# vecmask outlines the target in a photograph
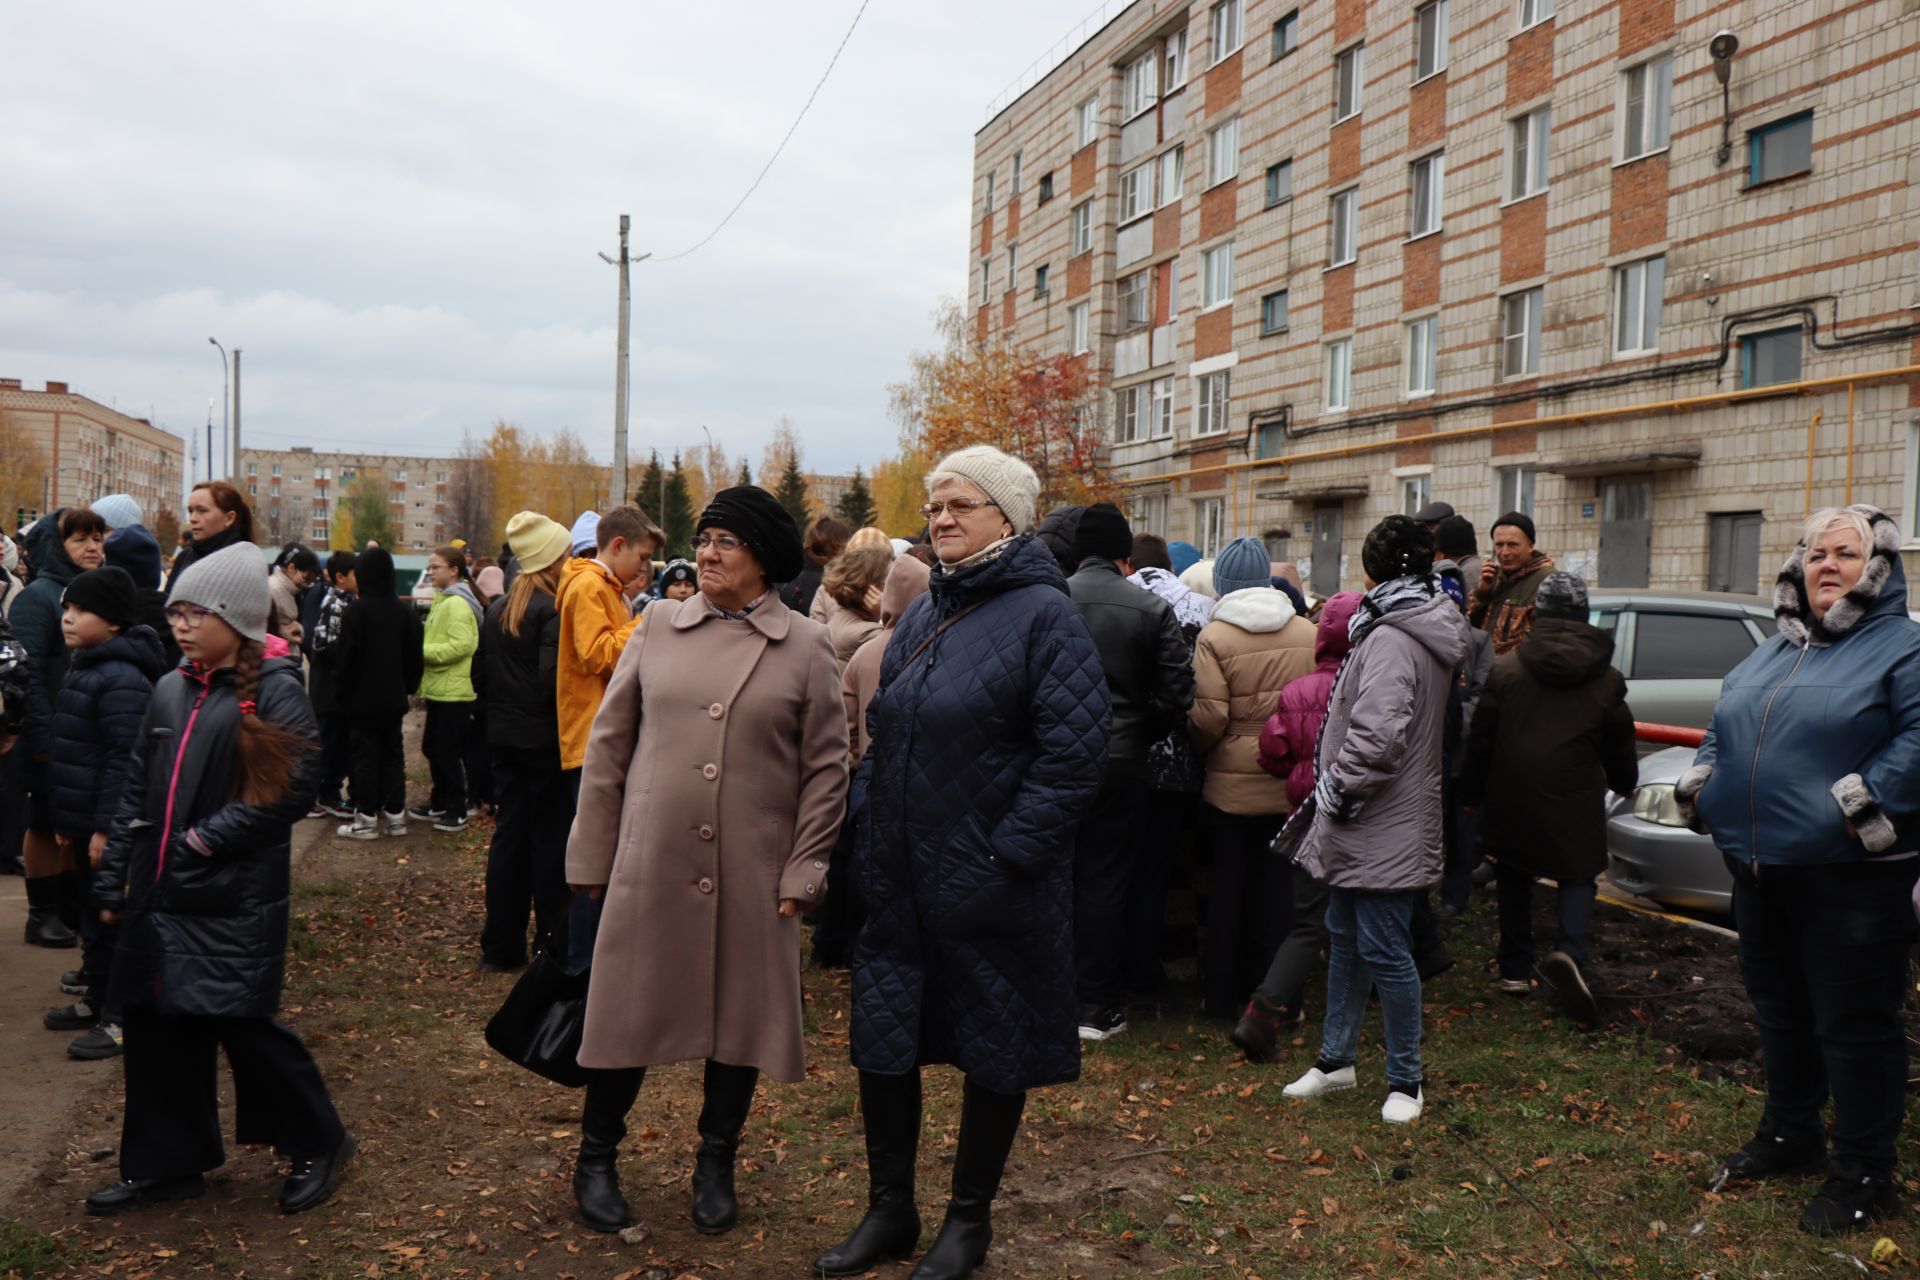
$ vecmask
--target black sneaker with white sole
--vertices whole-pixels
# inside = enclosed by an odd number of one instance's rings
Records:
[[[432,825],[435,830],[445,832],[457,832],[467,829],[468,821],[466,817],[447,814],[443,814],[433,820]]]
[[[1577,962],[1565,952],[1555,951],[1548,954],[1540,963],[1540,974],[1557,1008],[1583,1028],[1592,1028],[1600,1021],[1597,1003],[1586,983]]]
[[[1872,1223],[1898,1215],[1901,1207],[1889,1175],[1884,1172],[1872,1172],[1856,1161],[1834,1160],[1829,1167],[1829,1174],[1821,1189],[1807,1205],[1798,1223],[1803,1231],[1822,1236],[1839,1235],[1864,1228]]]
[[[58,983],[59,989],[63,994],[82,996],[88,994],[88,988],[81,970],[75,970],[62,972]]]
[[[1124,1011],[1111,1007],[1083,1007],[1080,1013],[1078,1035],[1081,1040],[1100,1041],[1117,1037],[1127,1030],[1127,1021]]]
[[[407,817],[423,822],[432,822],[444,817],[447,812],[443,809],[432,809],[425,805],[410,805],[405,810]]]

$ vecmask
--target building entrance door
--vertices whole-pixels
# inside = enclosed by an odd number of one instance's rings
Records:
[[[1339,504],[1321,504],[1314,507],[1314,525],[1311,587],[1314,594],[1323,599],[1341,590],[1341,557],[1343,542],[1343,507]]]
[[[1599,585],[1620,588],[1646,588],[1650,580],[1653,483],[1650,475],[1608,477],[1601,482],[1602,512],[1599,563]]]

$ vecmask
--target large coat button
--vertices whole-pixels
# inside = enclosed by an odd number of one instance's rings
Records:
[[[704,894],[711,894],[714,889],[714,882],[709,878],[703,877],[698,883],[699,890]]]
[[[703,776],[708,780],[712,780],[717,777],[719,770],[715,764],[709,763],[703,767],[702,772]]]
[[[704,825],[700,828],[698,833],[701,839],[711,841],[714,837],[715,833],[713,828],[709,825]]]

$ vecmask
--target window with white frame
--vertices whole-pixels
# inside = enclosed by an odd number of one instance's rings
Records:
[[[1909,544],[1920,543],[1920,417],[1908,424],[1903,494],[1904,514],[1904,541]]]
[[[1665,256],[1654,257],[1615,268],[1614,307],[1615,311],[1614,350],[1616,354],[1637,354],[1658,351],[1658,335],[1664,289]]]
[[[1017,198],[1020,193],[1020,185],[1023,153],[1017,149],[1012,156],[1009,196],[1010,199]]]
[[[1167,537],[1167,513],[1168,497],[1165,493],[1133,497],[1129,503],[1129,521],[1137,532]]]
[[[1237,176],[1239,159],[1239,121],[1237,116],[1222,123],[1208,132],[1208,156],[1209,162],[1207,182],[1210,187]]]
[[[1075,150],[1082,148],[1096,141],[1099,101],[1096,97],[1087,99],[1078,105],[1075,110]]]
[[[1508,122],[1508,199],[1517,200],[1546,189],[1548,182],[1548,165],[1551,128],[1551,106],[1542,106]]]
[[[1416,80],[1427,78],[1445,69],[1447,65],[1448,27],[1448,0],[1431,0],[1415,9],[1416,40]]]
[[[1520,0],[1520,24],[1523,29],[1553,16],[1555,11],[1555,0]]]
[[[1207,436],[1227,432],[1230,394],[1230,370],[1218,370],[1198,377],[1196,381],[1196,405],[1195,436]]]
[[[1073,207],[1070,218],[1071,232],[1071,251],[1075,255],[1091,250],[1093,238],[1092,231],[1092,200],[1087,200]]]
[[[1090,303],[1082,302],[1070,307],[1068,313],[1070,337],[1070,353],[1081,354],[1090,351]]]
[[[1406,326],[1406,393],[1410,396],[1432,395],[1436,388],[1437,348],[1437,317],[1429,316],[1409,322]]]
[[[983,306],[991,300],[991,259],[983,259],[981,266],[980,301]]]
[[[1411,167],[1411,215],[1410,236],[1416,237],[1441,230],[1444,184],[1444,154],[1437,152],[1414,161]]]
[[[1173,402],[1175,378],[1170,375],[1154,380],[1151,386],[1151,436],[1155,438],[1167,438],[1173,434]]]
[[[1168,306],[1168,320],[1174,319],[1178,316],[1179,300],[1180,263],[1177,255],[1166,263],[1167,275],[1166,291]]]
[[[1535,470],[1524,466],[1504,466],[1495,468],[1495,497],[1494,510],[1503,513],[1516,511],[1531,517],[1535,512]]]
[[[1215,65],[1240,48],[1242,41],[1243,0],[1220,0],[1210,10],[1210,63]]]
[[[1187,78],[1187,31],[1183,28],[1166,38],[1162,45],[1163,82],[1167,92],[1183,86]]]
[[[1178,201],[1182,195],[1184,146],[1176,146],[1161,154],[1158,160],[1158,205],[1163,206]]]
[[[1147,438],[1149,427],[1150,401],[1150,385],[1144,383],[1115,390],[1115,422],[1114,443],[1119,444],[1136,443]]]
[[[1194,543],[1202,558],[1212,558],[1218,555],[1225,542],[1225,498],[1210,498],[1193,502],[1194,526]]]
[[[1122,225],[1150,212],[1154,206],[1153,189],[1155,162],[1149,161],[1121,174],[1119,185],[1119,219]]]
[[[1501,299],[1503,340],[1502,375],[1506,377],[1530,376],[1539,373],[1544,287],[1536,287],[1505,296]]]
[[[1363,106],[1364,86],[1364,44],[1356,44],[1336,54],[1336,103],[1334,120],[1338,122],[1360,112]]]
[[[1007,277],[1006,288],[1010,292],[1017,288],[1018,274],[1018,259],[1019,247],[1017,243],[1007,245]]]
[[[1330,202],[1330,249],[1329,266],[1339,266],[1354,261],[1357,254],[1357,188],[1350,188],[1332,196]]]
[[[1420,474],[1401,477],[1399,482],[1400,502],[1400,512],[1405,515],[1411,517],[1428,505],[1431,500],[1431,473]]]
[[[1346,338],[1326,344],[1325,407],[1331,411],[1345,410],[1350,407],[1352,390],[1352,339]]]
[[[1127,65],[1123,72],[1123,117],[1129,120],[1153,106],[1157,99],[1158,51],[1149,51]]]
[[[1202,308],[1207,309],[1230,302],[1234,292],[1233,243],[1230,241],[1203,252],[1203,285]]]
[[[994,211],[995,175],[993,171],[989,170],[985,177],[984,206],[985,213],[990,214]]]
[[[1123,330],[1130,330],[1147,325],[1151,315],[1151,271],[1142,270],[1121,279],[1118,283],[1119,307]]]
[[[1668,53],[1622,72],[1620,106],[1621,160],[1629,160],[1666,148],[1669,144],[1673,73],[1673,57]]]

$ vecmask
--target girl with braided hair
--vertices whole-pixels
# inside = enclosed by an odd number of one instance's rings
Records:
[[[292,1163],[278,1202],[288,1214],[314,1207],[329,1198],[356,1146],[332,1105],[318,1068],[297,1035],[277,1021],[287,941],[291,825],[308,812],[318,775],[317,728],[293,661],[265,656],[270,589],[258,551],[242,544],[202,557],[175,580],[166,613],[185,660],[155,686],[93,888],[103,922],[122,926],[110,994],[124,1009],[125,1109],[120,1154],[120,1180],[88,1196],[87,1211],[102,1216],[202,1194],[205,1172],[224,1163],[217,1103],[216,1050],[224,1049],[235,1077],[236,1141],[271,1144]]]

